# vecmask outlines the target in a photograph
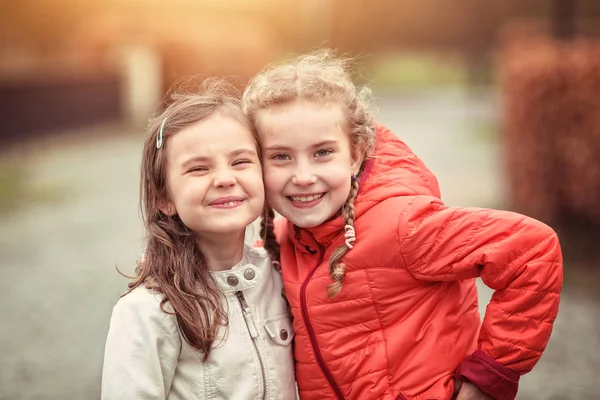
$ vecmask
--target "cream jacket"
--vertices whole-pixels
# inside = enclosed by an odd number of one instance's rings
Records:
[[[175,316],[167,314],[160,309],[161,295],[140,287],[120,299],[114,308],[106,344],[102,383],[101,400],[167,399],[172,400],[211,399],[249,400],[270,399],[283,400],[296,398],[292,344],[294,333],[282,294],[282,282],[280,274],[274,270],[264,249],[245,246],[243,260],[229,271],[213,272],[213,276],[224,294],[229,321],[228,328],[223,328],[206,362],[202,362],[200,354],[185,341],[179,331]]]

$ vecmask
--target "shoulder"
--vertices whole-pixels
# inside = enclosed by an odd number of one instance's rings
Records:
[[[153,323],[172,327],[176,324],[175,317],[170,313],[173,311],[168,303],[161,307],[161,303],[165,295],[149,289],[144,286],[141,286],[134,289],[130,292],[122,296],[114,307],[113,310],[112,320],[122,320],[132,324],[140,324]]]
[[[164,297],[163,295],[144,286],[139,286],[123,295],[119,300],[115,306],[117,308],[127,308],[146,309],[150,310],[160,306],[160,303]]]
[[[409,196],[393,196],[379,201],[370,208],[362,215],[357,218],[357,221],[363,220],[363,222],[377,219],[378,225],[383,224],[396,224],[401,220],[410,220],[416,217],[421,217],[432,211],[445,207],[444,203],[440,199],[433,196],[425,195],[411,195]]]
[[[413,196],[403,196],[391,197],[379,202],[371,207],[363,214],[356,218],[355,225],[357,240],[357,250],[364,249],[366,257],[371,257],[373,253],[381,252],[390,253],[400,251],[399,244],[415,229],[419,228],[424,224],[428,224],[429,217],[445,206],[440,199],[425,195],[417,195]]]

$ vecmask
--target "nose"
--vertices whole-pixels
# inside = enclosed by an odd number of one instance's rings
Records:
[[[234,175],[231,170],[227,169],[222,169],[215,171],[215,173],[213,182],[213,186],[223,188],[234,186],[236,183],[236,179]]]
[[[299,186],[309,186],[316,183],[317,179],[311,169],[306,166],[298,166],[294,172],[292,179],[292,183]]]

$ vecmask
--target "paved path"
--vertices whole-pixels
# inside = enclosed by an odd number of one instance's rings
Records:
[[[17,213],[0,215],[0,361],[0,399],[98,399],[104,342],[111,310],[119,294],[124,290],[127,280],[115,272],[115,263],[126,273],[131,273],[140,252],[141,226],[137,207],[140,140],[125,129],[115,131],[115,127],[99,127],[92,130],[99,134],[84,140],[69,141],[59,140],[42,150],[26,152],[18,160],[19,164],[28,166],[33,177],[32,184],[63,195],[63,200],[24,205]],[[444,200],[450,205],[501,206],[504,198],[495,140],[475,133],[497,118],[494,99],[485,96],[470,98],[454,94],[430,94],[402,96],[381,94],[379,101],[379,120],[398,132],[439,177]],[[600,399],[600,390],[593,380],[600,375],[600,322],[597,303],[573,290],[565,293],[554,333],[546,353],[534,371],[522,379],[519,399]],[[486,288],[481,287],[482,304],[486,303],[491,295]]]

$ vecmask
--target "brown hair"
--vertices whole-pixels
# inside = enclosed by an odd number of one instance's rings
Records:
[[[140,207],[146,231],[144,260],[136,267],[136,277],[128,285],[127,294],[137,287],[144,285],[149,289],[162,293],[164,297],[160,306],[163,311],[176,316],[180,332],[190,345],[201,352],[204,360],[208,357],[219,328],[228,324],[227,314],[221,306],[221,293],[207,268],[205,257],[196,244],[194,232],[184,225],[178,215],[168,216],[160,211],[159,205],[167,199],[166,162],[165,147],[169,145],[169,138],[186,127],[206,119],[217,112],[237,120],[252,133],[258,147],[258,141],[251,124],[241,109],[241,103],[232,86],[223,80],[210,79],[204,82],[199,92],[193,93],[174,92],[170,97],[171,102],[166,109],[150,121],[144,143],[141,169],[140,196]],[[161,148],[157,148],[157,136],[163,121],[162,138],[163,142]],[[168,311],[165,307],[168,302],[173,311]]]
[[[367,155],[373,151],[375,144],[374,118],[370,109],[372,94],[368,87],[358,88],[353,82],[350,70],[350,59],[335,56],[331,50],[320,50],[313,53],[302,55],[278,65],[268,67],[252,79],[244,92],[242,99],[244,112],[248,115],[255,126],[259,123],[258,114],[262,110],[287,104],[300,100],[339,105],[346,116],[346,128],[353,146],[363,146]],[[334,282],[328,286],[328,296],[333,297],[341,290],[346,266],[340,261],[350,249],[345,243],[333,252],[330,261],[330,273]],[[348,197],[341,209],[345,224],[354,226],[354,204],[359,188],[358,177],[352,183]],[[266,249],[277,247],[274,237],[264,236]],[[267,219],[262,223],[265,230],[273,223]],[[362,173],[364,161],[358,174]]]

